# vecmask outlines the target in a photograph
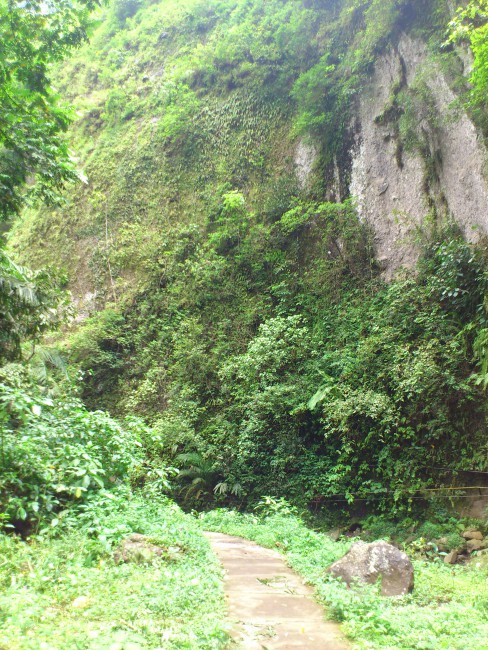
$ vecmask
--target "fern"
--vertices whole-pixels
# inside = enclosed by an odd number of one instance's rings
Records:
[[[1,294],[8,295],[14,294],[21,301],[30,306],[35,307],[39,305],[39,301],[35,286],[30,277],[29,271],[22,267],[14,263],[4,250],[0,250],[0,302],[6,301]]]
[[[68,378],[66,361],[65,360],[57,349],[40,345],[36,347],[34,352],[30,360],[33,375],[39,384],[44,384],[49,378],[49,369],[57,370],[64,378]]]

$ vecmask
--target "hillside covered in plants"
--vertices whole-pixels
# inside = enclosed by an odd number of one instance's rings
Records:
[[[230,647],[222,571],[202,530],[239,535],[279,551],[316,591],[316,597],[358,650],[486,648],[487,629],[488,369],[488,185],[487,180],[488,0],[121,0],[0,0],[0,599],[0,647],[11,650],[171,650]],[[348,588],[325,573],[359,536],[366,540],[388,539],[406,550],[415,567],[415,591],[392,600],[383,599],[377,585]]]
[[[481,52],[474,60],[468,44],[481,20],[453,14],[449,2],[215,1],[144,2],[118,0],[94,16],[89,42],[53,73],[56,90],[76,111],[69,139],[86,179],[66,192],[66,203],[55,209],[31,208],[14,226],[9,243],[24,264],[58,266],[67,277],[78,311],[74,326],[63,334],[64,351],[83,373],[82,396],[88,407],[108,409],[114,416],[139,415],[157,431],[154,454],[188,472],[182,489],[190,500],[224,499],[246,504],[266,493],[285,497],[310,508],[362,499],[380,508],[395,509],[429,494],[421,490],[470,483],[463,470],[486,470],[486,256],[482,243],[486,230],[486,178],[462,189],[473,212],[456,220],[456,186],[449,182],[449,148],[465,128],[464,166],[475,164],[469,133],[474,133],[479,154],[486,131],[485,97],[465,74],[468,63],[475,82],[482,74]],[[373,193],[358,194],[361,147],[371,154],[371,124],[380,131],[383,160],[371,158],[371,165],[389,163],[384,177],[375,177]],[[381,79],[389,94],[377,115],[378,77],[389,60],[393,73]],[[401,194],[402,185],[414,186],[420,173],[422,192],[416,197]],[[452,95],[448,106],[439,104],[440,81]],[[397,190],[397,209],[377,202]],[[370,116],[363,117],[368,97]],[[402,201],[411,202],[411,216]]]

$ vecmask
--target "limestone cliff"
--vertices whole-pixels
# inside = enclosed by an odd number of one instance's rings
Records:
[[[401,266],[411,267],[418,257],[418,250],[415,243],[429,216],[438,219],[453,219],[460,227],[468,240],[475,241],[488,234],[488,217],[487,152],[480,136],[464,110],[455,106],[456,96],[451,89],[441,68],[429,58],[425,44],[404,33],[397,46],[392,48],[377,61],[374,72],[358,102],[355,125],[355,144],[351,151],[352,169],[349,191],[356,200],[360,216],[371,224],[374,230],[377,253],[388,275]],[[391,106],[392,99],[400,90],[415,91],[422,83],[428,99],[418,105],[412,116],[418,141],[417,146],[410,150],[401,147],[398,123],[382,119]]]

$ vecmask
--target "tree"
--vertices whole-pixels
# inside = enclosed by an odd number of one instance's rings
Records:
[[[30,271],[16,265],[0,247],[0,364],[21,358],[21,344],[25,341],[31,341],[33,345],[39,341],[46,332],[57,328],[62,322],[68,306],[68,295],[59,289],[55,278],[48,271]]]
[[[59,192],[67,182],[80,178],[71,159],[67,143],[63,137],[71,118],[71,110],[61,104],[51,84],[49,70],[51,64],[64,58],[71,50],[86,41],[90,13],[101,0],[0,0],[0,219],[4,220],[19,212],[27,200],[40,199],[52,204],[59,200]]]

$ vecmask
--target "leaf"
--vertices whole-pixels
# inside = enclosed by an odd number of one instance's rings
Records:
[[[42,409],[40,405],[38,404],[33,404],[31,407],[31,409],[34,415],[37,416],[37,417],[41,415],[42,411]]]
[[[327,397],[332,397],[333,399],[337,399],[341,397],[341,393],[336,385],[331,385],[331,383],[327,383],[319,388],[317,392],[312,396],[307,405],[310,410],[312,410]],[[334,381],[331,377],[329,381]]]

